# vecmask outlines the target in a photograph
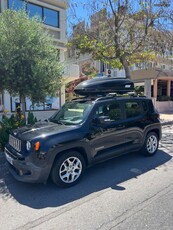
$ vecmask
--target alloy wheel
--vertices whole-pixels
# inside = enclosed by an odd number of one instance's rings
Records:
[[[156,136],[155,135],[151,135],[151,137],[150,135],[147,141],[147,151],[151,154],[153,154],[156,150],[158,145],[158,141]]]
[[[75,157],[70,157],[66,159],[61,165],[59,171],[59,175],[61,179],[64,183],[72,183],[78,179],[82,172],[82,163],[79,158]]]

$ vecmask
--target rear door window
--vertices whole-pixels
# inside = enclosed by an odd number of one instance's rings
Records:
[[[136,117],[142,114],[142,110],[140,102],[136,101],[128,101],[130,102],[126,102],[125,104],[126,118],[129,118]]]

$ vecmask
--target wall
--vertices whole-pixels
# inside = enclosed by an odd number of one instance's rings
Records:
[[[42,112],[39,111],[33,112],[34,116],[36,117],[39,122],[39,120],[43,121],[51,117],[54,113],[58,111],[59,110],[54,110],[50,111],[46,111]],[[1,122],[2,118],[3,113],[0,113],[0,120]],[[9,118],[12,114],[13,113],[8,113],[7,115]],[[28,111],[26,114],[26,118],[28,115]]]
[[[155,98],[152,98],[153,103],[155,107],[159,113],[169,112],[173,112],[173,101],[156,101]]]

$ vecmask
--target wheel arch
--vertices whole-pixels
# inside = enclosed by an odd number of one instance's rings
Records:
[[[83,156],[86,166],[87,167],[89,163],[89,161],[86,151],[83,147],[72,147],[74,148],[70,148],[60,151],[59,150],[54,158],[51,169],[53,168],[53,166],[54,162],[66,152],[71,151],[75,151],[79,153]]]
[[[153,156],[157,151],[159,144],[159,142],[160,130],[156,128],[148,130],[148,132],[146,132],[146,137],[145,135],[144,143],[141,149],[142,154],[146,156]],[[147,144],[149,139],[147,138],[149,138],[153,135],[155,135],[155,136],[157,139],[157,146],[155,143],[153,144],[155,149],[154,148],[154,152],[152,149],[152,153],[148,148],[148,144]],[[150,149],[150,146],[149,147]]]
[[[87,165],[88,165],[88,161],[86,153],[84,149],[79,147],[75,147],[77,148],[72,148],[66,149],[62,151],[57,152],[57,153],[53,161],[50,172],[49,173],[49,179],[50,179],[57,185],[58,185],[62,187],[69,187],[68,183],[64,184],[65,183],[63,180],[63,183],[61,178],[60,180],[60,176],[58,177],[59,179],[55,178],[55,174],[56,168],[57,167],[56,163],[56,161],[58,165],[59,160],[60,158],[62,162],[60,164],[64,161],[64,159],[68,159],[65,157],[68,157],[73,156],[73,153],[71,154],[70,152],[74,152],[74,156],[77,156],[83,164],[82,168],[82,172],[84,172]],[[74,186],[74,184],[81,179],[77,179],[76,182],[72,182]],[[80,172],[80,176],[81,178],[81,174]],[[64,158],[63,156],[64,153]],[[80,158],[79,156],[80,154]],[[62,160],[63,158],[63,161]]]
[[[159,129],[155,128],[150,130],[146,133],[146,138],[148,134],[153,132],[157,134],[159,141],[161,138],[161,134]]]

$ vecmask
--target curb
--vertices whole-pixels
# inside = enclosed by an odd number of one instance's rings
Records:
[[[162,126],[167,125],[172,125],[173,123],[173,121],[161,121],[161,124]]]

